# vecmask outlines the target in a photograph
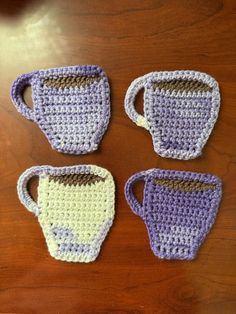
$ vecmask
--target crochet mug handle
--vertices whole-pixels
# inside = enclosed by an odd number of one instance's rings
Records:
[[[126,183],[125,188],[125,195],[128,203],[134,213],[142,217],[144,216],[143,207],[136,198],[133,193],[133,188],[134,184],[138,181],[145,180],[146,172],[147,171],[142,171],[144,172],[137,173],[130,177]]]
[[[34,111],[30,108],[28,107],[23,98],[23,92],[26,87],[27,86],[31,85],[32,78],[35,73],[36,72],[32,72],[30,73],[24,74],[16,78],[16,79],[13,83],[11,90],[11,97],[14,104],[18,111],[19,112],[26,118],[32,121],[34,121]]]
[[[44,170],[44,168],[36,166],[28,169],[24,172],[21,175],[18,180],[17,185],[17,190],[19,198],[21,202],[29,211],[33,213],[37,216],[40,214],[40,209],[36,202],[33,200],[28,191],[27,186],[28,183],[31,178],[35,176],[39,176]]]
[[[149,130],[149,126],[147,121],[145,117],[142,115],[137,113],[137,112],[134,106],[135,98],[138,93],[145,85],[146,80],[150,77],[152,73],[149,73],[141,77],[139,77],[132,82],[127,91],[125,98],[125,110],[130,119],[139,126],[140,126],[148,130]]]

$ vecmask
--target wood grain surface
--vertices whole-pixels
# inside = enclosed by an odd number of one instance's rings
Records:
[[[236,18],[236,2],[232,0],[181,0],[137,1],[129,0],[109,1],[97,0],[73,1],[69,0],[47,1],[0,1],[0,207],[0,313],[7,313],[179,313],[236,314],[236,103]],[[111,231],[105,241],[98,259],[90,264],[71,264],[54,260],[49,256],[42,232],[36,218],[21,205],[16,194],[16,182],[20,174],[29,166],[47,164],[57,166],[81,164],[90,163],[105,167],[113,173],[116,184],[116,218]],[[38,69],[71,65],[75,64],[97,64],[103,67],[109,77],[111,86],[112,116],[109,127],[97,152],[83,156],[64,155],[53,151],[37,125],[27,120],[18,113],[10,100],[9,92],[12,82],[18,75]],[[200,250],[196,260],[190,262],[161,260],[154,256],[150,248],[146,229],[141,219],[132,213],[126,202],[123,191],[127,178],[136,172],[154,167],[212,173],[221,177],[224,185],[222,201],[215,225]],[[222,99],[219,118],[201,157],[190,161],[179,161],[159,157],[154,151],[149,133],[133,124],[124,112],[124,96],[129,85],[133,79],[150,71],[190,69],[206,72],[216,78],[220,85]],[[142,92],[137,101],[137,109],[142,113]],[[32,193],[36,196],[37,179],[31,185]],[[26,91],[25,99],[31,105],[30,90]],[[138,198],[142,196],[142,184],[137,187]]]

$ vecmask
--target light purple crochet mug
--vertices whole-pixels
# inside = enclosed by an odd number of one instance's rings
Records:
[[[150,170],[139,172],[129,178],[125,187],[125,195],[128,203],[135,214],[140,216],[145,222],[148,232],[150,240],[150,244],[154,254],[160,258],[167,259],[172,259],[189,260],[194,259],[205,238],[212,227],[217,213],[222,192],[222,185],[221,180],[217,177],[209,174],[170,170],[150,169]],[[133,194],[133,187],[136,182],[141,180],[145,181],[143,202],[140,204]]]
[[[130,119],[138,125],[145,128],[151,133],[154,149],[156,153],[163,157],[182,159],[186,160],[195,158],[201,154],[202,150],[210,135],[218,116],[220,104],[220,96],[218,84],[216,80],[207,74],[195,71],[166,71],[164,72],[152,72],[145,75],[134,80],[128,88],[125,98],[125,110]],[[134,106],[136,94],[144,87],[144,116],[137,113]]]
[[[11,91],[11,96],[14,104],[19,112],[28,119],[37,123],[46,136],[53,149],[63,153],[76,154],[85,154],[96,150],[108,125],[110,116],[110,90],[107,77],[103,70],[98,66],[94,65],[82,65],[34,71],[30,73],[21,75],[14,81]],[[23,94],[24,90],[29,84],[32,88],[33,109],[29,108],[23,99]]]

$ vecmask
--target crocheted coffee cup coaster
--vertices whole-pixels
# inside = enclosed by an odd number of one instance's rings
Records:
[[[151,169],[146,171],[140,172],[130,177],[125,186],[125,195],[128,203],[134,213],[142,217],[146,225],[150,240],[150,244],[154,254],[159,257],[165,259],[170,259],[189,260],[194,259],[198,251],[204,240],[214,223],[221,197],[222,191],[222,186],[221,181],[218,177],[208,174],[180,171],[155,169]],[[144,197],[142,204],[139,203],[132,192],[133,185],[140,180],[145,180]]]
[[[155,152],[161,156],[166,157],[180,159],[191,159],[199,156],[211,133],[218,116],[220,105],[220,96],[218,84],[215,79],[205,73],[194,71],[166,71],[164,72],[152,72],[134,80],[128,89],[125,99],[125,109],[128,116],[133,121],[139,126],[146,128],[151,133]],[[134,107],[135,98],[137,94],[144,87],[144,116],[137,113]]]
[[[100,248],[113,222],[114,214],[114,198],[115,188],[112,175],[107,170],[97,166],[91,165],[81,165],[77,166],[63,167],[38,166],[27,169],[19,178],[17,186],[18,195],[21,202],[26,208],[37,216],[43,231],[50,255],[59,260],[71,262],[89,262],[94,261],[100,252]],[[36,203],[28,193],[27,182],[34,176],[39,176],[38,195],[38,199]]]
[[[63,153],[76,154],[85,154],[96,150],[107,128],[110,117],[110,90],[108,80],[106,74],[99,66],[91,65],[83,65],[35,71],[30,73],[21,75],[14,81],[11,92],[12,100],[18,111],[28,119],[37,123],[46,136],[53,149]],[[25,103],[23,99],[24,88],[28,85],[32,86],[33,109],[29,108]]]

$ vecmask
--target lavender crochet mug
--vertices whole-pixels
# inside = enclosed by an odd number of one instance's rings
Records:
[[[164,72],[152,72],[136,79],[132,82],[126,94],[125,101],[125,110],[130,119],[138,125],[145,128],[151,133],[155,152],[161,156],[166,157],[186,160],[195,158],[200,155],[205,144],[216,122],[220,105],[220,96],[218,84],[215,79],[205,73],[194,71],[166,71]],[[144,116],[137,113],[134,106],[136,94],[144,87]]]
[[[94,65],[82,65],[34,71],[30,73],[21,75],[14,81],[11,91],[11,96],[14,104],[19,112],[28,119],[37,123],[46,136],[53,149],[63,153],[74,154],[85,154],[96,150],[97,149],[101,139],[107,128],[110,116],[110,90],[107,77],[103,70],[98,66]],[[23,91],[29,84],[32,88],[33,109],[29,108],[23,99]]]
[[[154,254],[160,258],[165,259],[169,259],[190,260],[194,259],[205,238],[213,225],[217,213],[222,192],[222,187],[221,180],[217,177],[209,174],[169,170],[152,169],[140,172],[130,177],[125,186],[125,195],[128,203],[135,214],[140,216],[144,220],[149,234],[150,244]],[[133,185],[140,180],[144,180],[145,184],[144,189],[144,198],[141,205],[132,193]]]

